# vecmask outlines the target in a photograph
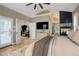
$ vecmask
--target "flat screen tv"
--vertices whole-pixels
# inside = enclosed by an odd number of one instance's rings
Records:
[[[39,22],[36,24],[36,28],[39,29],[48,29],[48,22]]]

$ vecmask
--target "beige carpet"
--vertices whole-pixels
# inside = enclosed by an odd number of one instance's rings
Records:
[[[26,47],[30,45],[28,44],[31,44],[34,40],[29,39],[28,37],[23,37],[20,39],[22,39],[21,43],[17,44],[18,45],[13,45],[5,47],[0,49],[0,55],[6,55],[13,52],[14,51],[15,51],[26,46]]]

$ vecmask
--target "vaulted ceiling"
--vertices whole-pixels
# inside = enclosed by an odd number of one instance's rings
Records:
[[[77,3],[51,3],[50,5],[42,4],[44,8],[45,9],[41,9],[38,5],[37,7],[34,11],[34,4],[28,6],[24,6],[28,3],[1,3],[0,5],[4,6],[18,12],[25,15],[26,16],[33,18],[34,17],[38,15],[39,13],[40,15],[42,11],[43,13],[50,11],[48,12],[52,12],[53,10],[64,11],[69,11],[73,12],[75,9],[79,4]],[[45,12],[43,12],[43,11],[44,11]]]

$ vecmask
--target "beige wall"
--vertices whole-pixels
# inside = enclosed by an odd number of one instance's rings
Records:
[[[49,22],[49,27],[48,25],[49,29],[45,31],[47,32],[50,32],[50,25],[51,27],[49,20],[50,19],[49,15],[44,15],[42,16],[36,17],[32,19],[32,22],[36,23],[39,22]],[[37,32],[42,32],[44,30],[37,30]]]
[[[43,22],[48,21],[49,23],[49,29],[46,31],[49,32],[51,35],[52,33],[52,26],[56,27],[55,28],[55,32],[58,33],[60,32],[60,20],[59,15],[59,11],[52,11],[54,12],[48,15],[42,15],[44,16],[34,17],[36,18],[32,19],[32,22],[36,22],[35,23],[39,22]],[[40,32],[42,30],[36,30]]]

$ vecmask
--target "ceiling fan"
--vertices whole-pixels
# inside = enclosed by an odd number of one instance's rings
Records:
[[[28,6],[34,4],[35,4],[34,7],[35,10],[38,4],[42,10],[44,7],[41,5],[43,4],[50,5],[50,3],[37,3],[39,4],[35,3],[30,3],[25,6]]]

